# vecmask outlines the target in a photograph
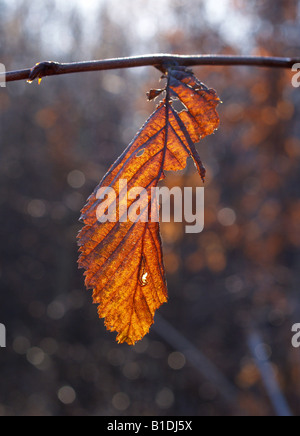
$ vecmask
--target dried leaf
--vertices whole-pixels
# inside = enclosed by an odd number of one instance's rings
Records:
[[[93,302],[99,304],[98,310],[99,316],[104,318],[107,329],[118,332],[117,340],[131,345],[146,335],[153,322],[155,312],[167,299],[167,287],[163,262],[162,249],[157,212],[151,200],[151,188],[155,188],[164,177],[164,171],[185,169],[187,156],[192,157],[203,181],[205,177],[205,170],[194,144],[205,136],[213,133],[220,123],[216,110],[219,100],[215,91],[207,88],[191,72],[179,67],[169,69],[166,75],[167,83],[165,90],[165,97],[128,147],[111,167],[84,207],[81,218],[85,225],[78,237],[80,248],[79,266],[85,269],[85,285],[93,290]],[[173,99],[179,99],[186,109],[179,113],[173,107]],[[146,190],[138,197],[133,195],[129,199],[123,194],[128,191],[132,193],[134,188],[138,194],[138,187]],[[162,90],[148,94],[154,99]],[[103,223],[109,214],[111,220]],[[114,207],[117,199],[118,207]]]
[[[154,100],[156,98],[165,90],[162,89],[151,89],[147,94],[148,101]]]

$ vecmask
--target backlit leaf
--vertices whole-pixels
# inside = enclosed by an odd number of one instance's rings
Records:
[[[169,68],[166,77],[165,97],[136,136],[123,153],[111,167],[91,196],[83,210],[81,218],[85,225],[78,236],[80,251],[79,266],[85,269],[85,285],[93,290],[93,301],[98,304],[98,312],[100,317],[104,318],[107,329],[118,332],[117,341],[133,344],[147,334],[153,322],[155,312],[168,298],[159,227],[157,207],[151,199],[151,188],[157,187],[159,181],[165,177],[164,171],[185,169],[187,157],[191,156],[203,181],[205,177],[205,170],[194,144],[207,135],[212,134],[219,126],[219,118],[216,110],[219,100],[214,90],[209,89],[196,78],[193,73],[183,68]],[[179,99],[185,109],[179,113],[173,108],[174,99]],[[148,95],[150,100],[157,97],[163,90],[152,90]],[[125,196],[125,192],[131,192],[130,199]],[[111,220],[104,222],[109,215]]]

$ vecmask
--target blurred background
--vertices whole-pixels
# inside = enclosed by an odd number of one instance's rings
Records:
[[[300,321],[299,289],[300,281],[300,176],[299,169],[300,147],[300,90],[292,87],[290,71],[241,67],[198,67],[193,70],[206,85],[216,89],[223,103],[219,108],[221,125],[216,134],[202,141],[198,149],[208,171],[205,187],[205,231],[198,235],[184,235],[184,224],[162,224],[163,245],[170,301],[161,308],[155,324],[145,339],[134,347],[116,344],[114,333],[107,332],[88,291],[84,289],[83,272],[78,270],[76,236],[82,225],[77,220],[88,196],[156,106],[146,101],[146,91],[159,85],[160,72],[149,68],[81,74],[43,79],[41,85],[15,82],[0,90],[0,320],[7,328],[7,348],[0,349],[0,416],[93,415],[215,416],[300,414],[300,350],[291,347],[292,325]],[[0,61],[10,70],[32,67],[37,61],[50,60],[66,62],[163,52],[186,54],[227,54],[300,56],[300,2],[296,0],[113,0],[64,1],[60,0],[0,0]],[[165,182],[168,186],[203,186],[191,162],[183,173],[170,173]]]

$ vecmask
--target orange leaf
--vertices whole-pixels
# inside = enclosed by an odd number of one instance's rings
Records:
[[[220,123],[216,108],[219,100],[214,90],[209,89],[195,78],[194,74],[181,67],[169,69],[166,75],[167,83],[165,90],[165,97],[128,147],[111,167],[84,207],[81,218],[85,224],[78,236],[80,251],[79,266],[85,269],[85,281],[87,288],[93,288],[93,301],[99,305],[98,310],[99,316],[104,318],[107,329],[118,332],[117,340],[131,345],[146,335],[153,323],[155,311],[167,300],[167,288],[163,263],[162,250],[156,204],[151,196],[151,188],[157,187],[159,181],[164,178],[164,171],[185,169],[187,156],[191,156],[203,180],[205,176],[205,171],[194,144],[207,135],[213,133]],[[179,99],[186,109],[179,113],[173,107],[173,99]],[[152,90],[149,98],[154,98],[163,91]]]

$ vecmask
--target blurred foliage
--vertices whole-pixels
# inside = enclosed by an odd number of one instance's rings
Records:
[[[102,72],[44,79],[42,84],[11,83],[0,89],[0,290],[0,321],[7,327],[7,348],[0,351],[1,378],[0,415],[238,415],[273,415],[274,411],[265,391],[257,368],[247,346],[247,337],[254,327],[262,335],[281,388],[295,414],[300,414],[300,354],[291,345],[291,326],[300,320],[299,296],[300,234],[299,160],[300,156],[299,91],[291,86],[291,72],[267,69],[206,67],[195,69],[196,75],[210,87],[214,86],[224,103],[220,108],[221,127],[213,137],[206,138],[198,148],[208,170],[205,192],[205,231],[197,236],[184,234],[184,224],[162,224],[165,258],[170,299],[159,313],[206,355],[239,391],[239,402],[230,405],[221,398],[212,382],[192,368],[183,355],[166,343],[155,329],[136,347],[115,344],[113,334],[107,332],[84,288],[82,272],[77,270],[76,234],[82,226],[78,223],[79,211],[98,182],[153,109],[154,103],[146,103],[145,92],[156,85],[160,75],[154,69]],[[72,61],[158,52],[247,54],[299,56],[300,7],[298,0],[228,0],[221,2],[206,0],[137,0],[86,2],[85,6],[76,1],[0,0],[0,60],[8,70],[29,67],[42,60]],[[169,186],[201,186],[201,181],[191,164],[181,175],[171,173],[165,182]]]

